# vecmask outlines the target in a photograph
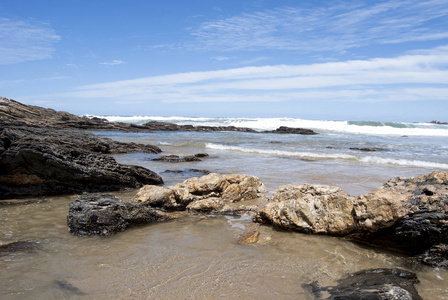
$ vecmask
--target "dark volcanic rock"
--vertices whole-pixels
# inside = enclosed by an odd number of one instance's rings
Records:
[[[264,133],[270,133],[289,134],[293,134],[310,135],[314,135],[319,134],[313,131],[314,130],[299,128],[292,128],[284,126],[281,126],[275,130],[269,131],[264,131]]]
[[[113,157],[102,154],[118,152],[125,144],[99,138],[88,133],[52,130],[40,128],[22,127],[1,128],[0,141],[0,200],[14,197],[44,195],[64,194],[118,190],[125,188],[136,188],[146,184],[163,184],[161,177],[155,173],[142,167],[122,165],[118,164]],[[156,152],[161,150],[149,145],[142,145],[141,151]]]
[[[169,155],[167,156],[161,156],[157,158],[151,159],[152,161],[171,162],[177,163],[182,162],[188,162],[197,161],[201,161],[201,159],[194,155],[195,156],[186,156],[182,157],[175,155]]]
[[[126,202],[110,194],[91,194],[81,196],[70,203],[67,219],[67,224],[71,233],[75,235],[107,235],[125,230],[130,227],[138,225],[146,224],[157,221],[164,221],[170,219],[167,215],[154,209],[137,204]]]
[[[433,267],[448,269],[448,244],[440,244],[432,247],[424,253],[416,257],[417,261],[430,266]]]
[[[353,273],[343,279],[338,280],[338,284],[333,287],[318,287],[315,283],[311,284],[312,290],[317,299],[331,299],[357,300],[361,299],[372,300],[393,300],[397,299],[416,300],[423,300],[415,288],[414,284],[419,283],[419,281],[414,273],[399,269],[372,269]],[[322,291],[328,292],[331,296],[322,298]]]
[[[353,236],[352,238],[376,245],[391,249],[399,250],[405,253],[414,255],[422,253],[433,245],[441,243],[448,244],[448,215],[443,213],[416,213],[398,221],[392,226],[380,229],[374,232],[363,232]]]
[[[186,173],[197,173],[205,175],[210,174],[210,172],[209,170],[195,169],[188,169],[184,170],[165,170],[164,173],[173,173],[177,174]]]
[[[367,152],[383,151],[385,150],[381,148],[371,147],[352,147],[348,149],[353,150],[355,150]]]

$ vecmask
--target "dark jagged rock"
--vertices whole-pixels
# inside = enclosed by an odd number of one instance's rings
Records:
[[[171,162],[173,163],[186,162],[200,161],[202,160],[198,157],[202,157],[204,156],[199,156],[193,155],[181,157],[177,155],[169,155],[167,156],[161,156],[157,158],[151,159],[152,161]]]
[[[64,131],[27,127],[9,127],[1,128],[0,139],[0,200],[15,197],[45,195],[66,194],[117,190],[125,188],[136,188],[146,184],[163,184],[161,177],[155,173],[142,167],[122,165],[118,164],[113,157],[103,154],[124,151],[125,144],[97,137],[89,133],[69,131]],[[146,152],[157,153],[161,149],[148,145],[135,146],[130,149]]]
[[[433,245],[441,243],[448,245],[448,215],[443,213],[416,213],[399,220],[389,227],[382,228],[374,232],[364,232],[352,235],[351,238],[387,248],[401,251],[405,253],[413,255],[420,254],[424,252]]]
[[[432,267],[436,267],[441,268],[448,269],[448,244],[439,244],[432,247],[424,253],[416,257],[416,261]]]
[[[122,231],[134,226],[146,224],[158,221],[164,221],[169,220],[168,216],[162,212],[156,210],[142,205],[126,202],[110,194],[91,194],[87,195],[82,195],[70,203],[67,219],[67,223],[69,230],[72,234],[81,236],[86,235],[108,235]]]
[[[185,170],[165,170],[164,173],[173,173],[178,174],[189,173],[193,173],[191,174],[197,173],[205,175],[210,174],[210,171],[206,170],[196,169],[189,169]]]
[[[331,287],[320,287],[315,283],[310,284],[313,293],[317,299],[337,300],[335,299],[354,300],[364,299],[369,300],[393,300],[397,299],[416,300],[422,300],[414,285],[420,282],[414,273],[399,269],[371,269],[354,273],[349,275],[345,278],[338,280],[338,285]],[[329,293],[330,297],[322,298],[322,291]]]
[[[352,150],[356,150],[360,151],[369,152],[384,151],[385,150],[381,148],[371,147],[352,147],[348,149]]]
[[[313,131],[313,130],[301,128],[294,128],[283,126],[281,126],[275,130],[269,131],[264,131],[264,133],[269,133],[288,134],[293,134],[310,135],[314,135],[319,134]]]

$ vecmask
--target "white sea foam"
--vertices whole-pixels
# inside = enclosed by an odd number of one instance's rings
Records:
[[[278,156],[295,157],[302,159],[340,159],[356,161],[372,164],[391,165],[396,165],[412,167],[419,167],[437,169],[448,169],[448,164],[416,160],[397,159],[391,158],[385,158],[374,156],[358,156],[340,153],[337,154],[333,153],[325,153],[294,151],[269,150],[263,149],[249,148],[211,143],[206,143],[206,148],[227,151],[237,151],[247,153]]]
[[[226,150],[243,152],[248,153],[253,153],[266,155],[270,155],[292,157],[297,157],[305,159],[355,159],[356,157],[351,155],[345,154],[332,154],[320,153],[292,151],[272,150],[249,148],[235,146],[223,145],[211,143],[206,143],[206,148],[218,150]]]
[[[386,123],[376,122],[359,122],[337,121],[313,120],[308,120],[296,118],[208,118],[184,117],[136,116],[131,116],[127,117],[119,116],[96,116],[100,118],[104,118],[112,122],[121,122],[137,124],[143,124],[150,121],[172,122],[181,125],[191,124],[194,125],[217,126],[225,126],[248,127],[260,131],[277,129],[281,126],[312,129],[320,133],[333,133],[354,134],[377,135],[417,136],[433,136],[448,137],[448,126],[426,123],[398,123],[390,122]]]
[[[419,167],[435,169],[448,169],[448,164],[442,163],[424,161],[416,160],[396,159],[390,158],[384,158],[372,156],[370,157],[363,157],[359,159],[361,161],[367,163],[381,164],[388,165],[397,165],[404,166]]]

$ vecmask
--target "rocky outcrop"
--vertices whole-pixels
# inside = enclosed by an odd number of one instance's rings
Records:
[[[229,131],[252,132],[257,132],[249,128],[243,128],[232,126],[203,126],[181,125],[170,123],[153,121],[142,125],[124,123],[120,122],[110,122],[105,119],[95,117],[91,118],[84,116],[80,117],[63,111],[56,111],[52,109],[44,108],[30,105],[26,105],[14,100],[0,97],[0,125],[6,125],[38,127],[56,129],[71,129],[94,130],[126,131],[135,132],[162,131]]]
[[[334,299],[356,300],[360,299],[379,300],[397,299],[416,300],[422,300],[415,287],[419,281],[415,273],[400,269],[370,269],[350,274],[345,278],[337,280],[337,286],[325,287],[320,287],[315,283],[309,285],[316,299],[325,299],[329,300]],[[323,291],[331,296],[323,298]]]
[[[110,194],[91,194],[80,196],[70,203],[67,219],[67,224],[71,233],[75,235],[108,235],[125,230],[131,227],[150,223],[158,221],[165,221],[171,218],[164,213],[141,205],[126,202]]]
[[[293,134],[310,135],[314,135],[319,134],[313,131],[313,130],[301,128],[294,128],[283,126],[271,131],[264,131],[264,133],[269,133],[288,134]]]
[[[246,202],[257,199],[264,196],[266,190],[259,178],[247,175],[221,175],[216,173],[212,173],[199,178],[193,177],[183,182],[167,188],[156,186],[143,186],[131,201],[152,207],[161,208],[167,210],[186,210],[198,212],[219,212],[223,213],[240,212],[257,212],[257,207],[253,205],[238,205],[240,201]]]
[[[69,131],[62,131],[28,127],[12,127],[0,128],[0,199],[6,199],[14,197],[108,191],[126,188],[137,188],[147,184],[163,184],[162,178],[155,173],[142,167],[122,165],[118,164],[113,157],[104,154],[126,151],[136,151],[156,153],[162,151],[158,148],[150,145],[143,145],[131,144],[127,150],[127,144],[97,137],[89,133]]]
[[[151,121],[141,125],[146,128],[153,131],[202,131],[206,132],[221,131],[226,131],[247,132],[258,132],[253,129],[244,127],[226,126],[201,126],[185,125],[181,125],[165,122]]]
[[[411,178],[395,178],[390,180],[374,192],[356,197],[352,197],[336,187],[303,185],[299,186],[285,186],[278,189],[268,203],[258,214],[255,220],[261,223],[268,223],[280,228],[309,233],[342,236],[349,239],[387,248],[414,255],[425,253],[426,257],[422,262],[441,261],[448,258],[444,249],[448,242],[448,172],[437,171],[430,174]],[[431,260],[430,253],[435,253],[443,257]]]
[[[273,197],[269,199],[270,201],[260,212],[257,216],[256,221],[263,223],[270,223],[276,227],[291,230],[307,233],[320,234],[344,235],[353,231],[356,227],[352,214],[354,199],[337,187],[303,184],[305,185],[289,185],[283,186],[276,190]]]
[[[165,122],[151,121],[141,125],[118,122],[110,122],[105,119],[96,117],[90,118],[86,116],[81,117],[62,111],[56,111],[52,109],[44,108],[30,105],[26,105],[14,100],[0,97],[0,125],[29,126],[56,129],[102,130],[140,132],[159,131],[190,131],[213,132],[217,131],[250,132],[255,133],[259,131],[246,127],[224,126],[203,126],[181,125]],[[273,132],[277,133],[318,134],[313,131],[306,129],[296,128],[281,127]]]

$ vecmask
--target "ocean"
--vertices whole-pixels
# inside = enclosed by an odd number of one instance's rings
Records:
[[[416,273],[421,282],[415,286],[423,299],[448,299],[448,271],[417,265],[407,257],[386,251],[353,243],[339,238],[275,230],[269,226],[260,226],[261,235],[269,238],[258,244],[238,244],[237,240],[251,224],[250,217],[187,214],[178,220],[133,228],[109,237],[75,237],[68,232],[66,217],[69,203],[76,198],[73,194],[51,197],[39,197],[18,205],[0,205],[0,243],[30,241],[40,246],[35,252],[13,252],[0,255],[0,299],[299,299],[310,300],[314,298],[307,285],[314,282],[322,286],[336,284],[335,280],[357,271],[373,268],[403,268]],[[142,124],[151,120],[197,125],[250,127],[259,131],[272,130],[282,126],[309,128],[316,131],[318,135],[305,135],[237,132],[123,132],[95,131],[94,134],[125,142],[149,143],[158,146],[164,151],[160,154],[133,153],[114,155],[117,162],[143,166],[160,174],[168,187],[189,178],[201,176],[207,172],[248,174],[260,177],[270,194],[282,184],[324,184],[338,186],[353,196],[371,192],[393,177],[400,176],[410,177],[429,173],[436,170],[448,170],[448,126],[425,123],[396,123],[304,120],[289,118],[200,118],[178,117],[116,117],[106,116],[107,120]],[[201,161],[170,163],[151,160],[162,155],[185,155],[208,153]],[[112,192],[123,200],[129,200],[138,190]]]
[[[195,169],[211,172],[226,173],[243,173],[260,177],[271,190],[282,184],[293,183],[307,183],[337,185],[354,195],[371,191],[390,178],[398,176],[414,176],[429,173],[436,170],[448,170],[448,126],[434,123],[375,122],[363,121],[334,121],[308,120],[293,118],[207,118],[136,116],[132,117],[102,116],[110,121],[117,121],[138,124],[143,124],[149,121],[171,122],[181,125],[232,126],[253,128],[261,133],[233,132],[164,132],[144,133],[96,132],[96,134],[127,142],[149,143],[159,146],[163,151],[162,155],[189,155],[197,153],[209,153],[209,157],[200,162],[169,164],[151,161],[154,155],[142,154],[126,154],[115,157],[122,163],[142,165],[161,174],[167,183],[171,184],[195,175],[183,171]],[[276,129],[281,126],[313,129],[318,135],[277,134],[260,132]]]

